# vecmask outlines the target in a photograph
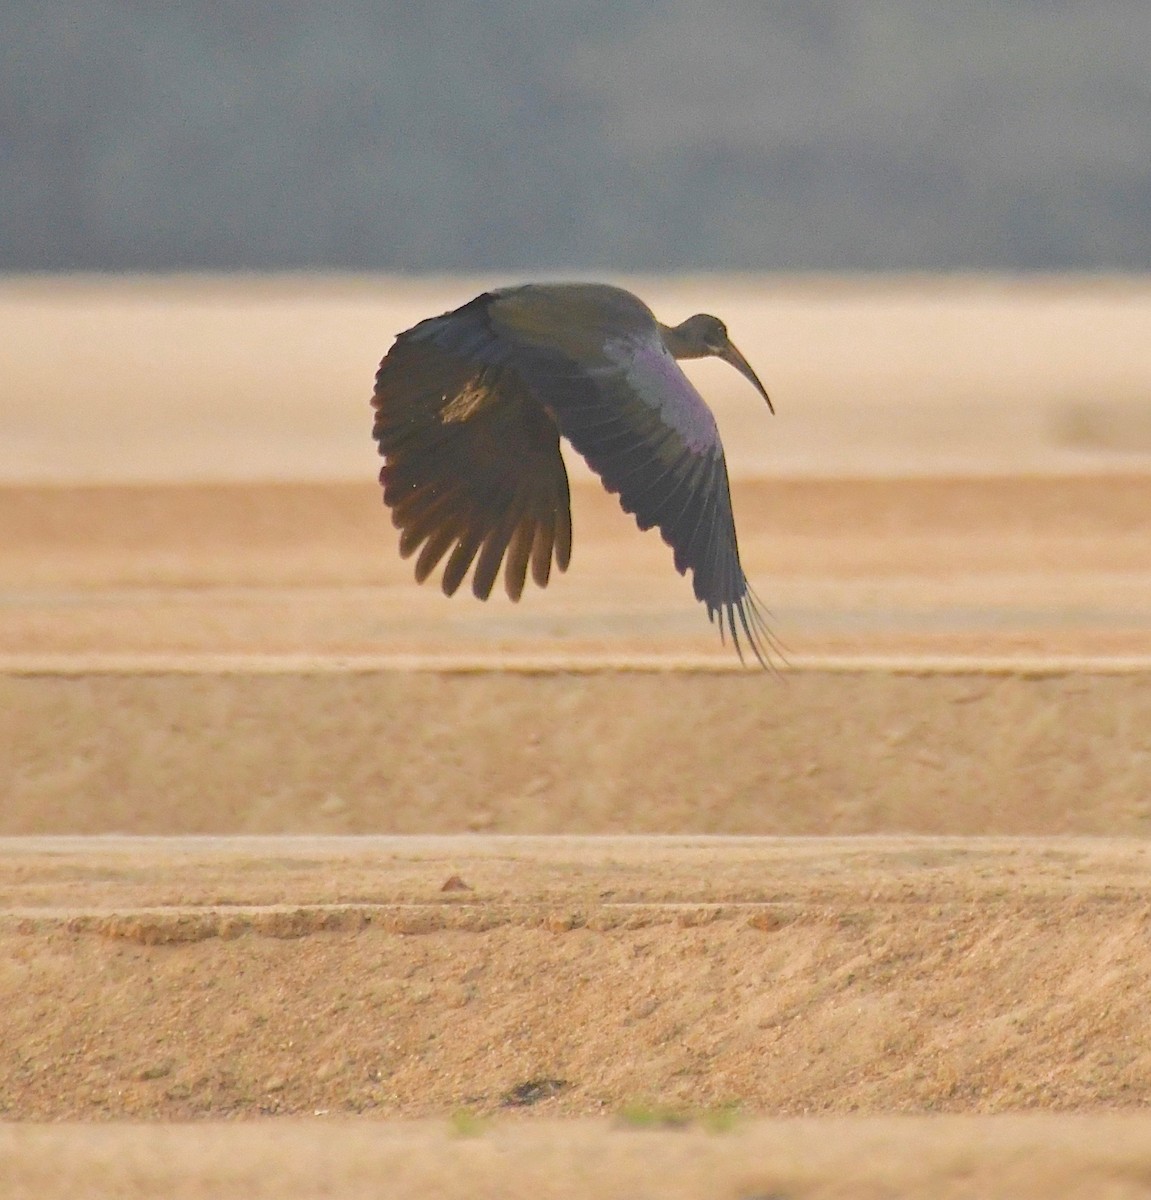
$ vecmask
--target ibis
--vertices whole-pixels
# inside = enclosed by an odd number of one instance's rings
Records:
[[[384,462],[379,476],[404,558],[416,554],[415,577],[422,583],[445,558],[441,588],[451,597],[471,572],[471,590],[481,600],[489,598],[503,565],[504,589],[514,602],[523,592],[529,566],[536,585],[546,587],[553,567],[567,569],[572,547],[569,483],[559,444],[566,437],[643,531],[657,526],[681,575],[691,571],[694,594],[743,660],[743,642],[764,666],[772,639],[761,608],[741,567],[724,452],[713,414],[676,360],[716,356],[739,370],[774,409],[763,385],[718,318],[699,313],[674,326],[663,325],[644,302],[626,290],[602,284],[558,283],[514,286],[486,292],[454,310],[425,320],[398,335],[375,375],[373,436]]]

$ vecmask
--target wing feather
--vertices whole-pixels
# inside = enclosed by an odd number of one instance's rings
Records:
[[[555,549],[555,564],[561,572],[566,570],[570,563],[572,548],[572,529],[570,503],[566,475],[562,481],[562,493],[558,491],[554,499],[553,508],[556,520]]]
[[[710,464],[702,464],[701,473],[710,477],[696,483],[696,489],[703,500],[695,506],[694,517],[689,516],[676,549],[674,557],[677,570],[685,572],[690,562],[699,562],[703,573],[711,525],[714,518],[715,501],[713,471]]]
[[[540,588],[546,587],[550,577],[550,570],[555,540],[555,518],[550,514],[536,524],[531,555],[531,566],[533,579]]]
[[[483,544],[476,562],[472,585],[474,594],[481,600],[488,600],[498,575],[499,569],[520,517],[519,507],[513,507],[499,524],[489,532]]]
[[[423,583],[431,573],[458,537],[458,531],[452,524],[436,529],[426,542],[417,559],[415,570],[416,582]]]
[[[475,563],[472,585],[477,596],[487,599],[506,555],[505,587],[514,600],[521,595],[529,561],[536,580],[548,581],[553,551],[560,571],[570,559],[570,518],[568,485],[555,422],[509,364],[511,348],[491,327],[486,315],[490,298],[485,295],[455,311],[423,322],[399,336],[380,366],[376,380],[373,434],[384,462],[381,474],[383,497],[400,532],[400,551],[405,557],[418,551],[415,576],[421,583],[446,556],[442,587],[451,596]],[[561,505],[565,541],[555,543]],[[539,532],[542,525],[553,532],[545,539]],[[545,541],[549,562],[542,563]]]
[[[482,526],[474,525],[469,527],[459,539],[448,559],[442,579],[442,587],[445,594],[449,596],[454,595],[464,578],[484,538],[485,530]]]
[[[505,587],[508,595],[514,602],[519,599],[525,586],[527,570],[530,558],[535,532],[534,524],[524,522],[519,525],[514,532],[509,546],[505,571]]]
[[[396,505],[392,518],[401,530],[400,547],[401,556],[407,558],[438,528],[442,528],[450,510],[457,501],[456,493],[446,490],[437,496],[429,497],[413,496],[402,505]]]

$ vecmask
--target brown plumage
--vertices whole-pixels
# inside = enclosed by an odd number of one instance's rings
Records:
[[[379,475],[405,558],[417,552],[415,578],[422,583],[444,558],[443,591],[452,596],[472,568],[472,591],[486,600],[504,565],[504,587],[514,601],[522,595],[529,565],[536,584],[547,586],[553,561],[561,572],[569,565],[572,540],[568,481],[559,445],[560,434],[568,438],[643,530],[657,526],[672,549],[677,571],[691,570],[694,590],[724,634],[725,624],[742,659],[741,635],[764,665],[771,637],[740,565],[722,445],[710,410],[674,360],[714,354],[737,367],[771,404],[765,390],[716,317],[699,314],[673,328],[662,325],[639,299],[622,289],[592,284],[524,285],[483,294],[458,309],[422,322],[399,335],[376,374],[374,436],[385,463]]]

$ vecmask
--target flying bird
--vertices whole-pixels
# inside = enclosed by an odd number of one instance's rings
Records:
[[[743,659],[742,638],[765,667],[772,637],[740,563],[724,453],[713,414],[676,361],[713,355],[731,364],[751,382],[774,412],[766,390],[717,317],[699,313],[672,327],[661,324],[643,301],[621,288],[597,284],[524,284],[484,293],[453,311],[423,321],[398,336],[376,374],[373,435],[384,463],[379,476],[405,558],[417,552],[415,578],[422,583],[446,555],[442,591],[453,596],[474,564],[472,592],[487,600],[504,563],[504,587],[513,602],[522,595],[529,563],[535,584],[546,587],[553,562],[561,572],[569,566],[572,543],[569,486],[559,441],[565,436],[643,530],[658,526],[681,575],[691,570],[694,593]]]

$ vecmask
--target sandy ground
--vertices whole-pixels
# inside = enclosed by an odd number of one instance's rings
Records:
[[[407,1116],[528,1109],[559,1116],[617,1113],[631,1103],[770,1114],[1112,1109],[1151,1101],[1151,1046],[1143,1036],[1151,855],[1145,842],[1062,839],[708,839],[451,837],[394,839],[35,840],[0,843],[6,1056],[0,1090],[7,1113],[25,1118],[246,1116],[324,1112]]]
[[[359,484],[0,488],[0,654],[14,655],[293,654],[304,656],[434,654],[474,657],[572,654],[587,658],[680,654],[731,661],[656,532],[642,533],[603,490],[589,483],[573,490],[573,565],[544,591],[531,587],[517,606],[499,594],[483,605],[465,592],[449,601],[433,583],[416,587],[372,478]],[[797,661],[811,655],[1145,655],[1151,652],[1151,473],[1081,477],[739,481],[734,497],[744,568],[772,617],[770,623]]]
[[[1151,375],[1151,280],[1145,277],[1082,278],[701,276],[687,279],[623,279],[667,322],[700,310],[719,314],[766,384],[779,414],[771,419],[751,387],[726,365],[708,361],[686,365],[717,413],[730,465],[738,475],[801,476],[1131,470],[1151,465],[1151,418],[1146,385]],[[375,368],[396,333],[426,316],[456,307],[487,287],[521,280],[303,276],[278,278],[208,277],[136,278],[0,278],[0,445],[0,480],[11,482],[365,478],[373,473],[368,397]]]
[[[396,669],[387,665],[325,670],[263,662],[210,669],[90,670],[0,676],[0,702],[8,717],[0,739],[4,797],[0,833],[503,833],[1014,834],[1146,835],[1151,826],[1151,666],[1042,667],[1027,662],[966,670],[875,663],[804,669],[778,679],[749,671],[669,669]]]
[[[1121,839],[446,838],[0,840],[0,1001],[6,1010],[0,1105],[23,1124],[0,1126],[0,1165],[9,1196],[357,1196],[532,1197],[1119,1196],[1146,1195],[1151,1154],[1151,1054],[1145,1024],[1151,855],[1145,842]],[[37,1125],[79,1119],[171,1122],[165,1125]],[[200,1123],[264,1117],[273,1124]]]
[[[331,1118],[236,1124],[0,1127],[0,1162],[5,1172],[6,1194],[17,1200],[71,1200],[75,1196],[154,1197],[307,1200],[315,1196],[388,1197],[397,1200],[662,1200],[833,1200],[931,1197],[935,1200],[1142,1200],[1151,1168],[1147,1121],[1140,1117],[826,1118],[736,1123],[734,1128],[636,1129],[625,1123],[567,1121],[500,1122],[460,1129],[445,1122],[349,1122]]]
[[[0,288],[7,329],[0,408],[0,944],[0,1176],[10,1196],[376,1195],[497,1197],[1142,1196],[1151,1191],[1151,1042],[1146,1035],[1151,796],[1151,429],[1146,423],[1149,289],[1144,281],[724,281],[683,281],[653,296],[662,313],[719,310],[781,404],[774,422],[723,373],[704,376],[729,444],[744,560],[793,663],[776,675],[741,670],[670,567],[668,552],[577,475],[573,568],[544,593],[486,605],[415,586],[379,504],[361,394],[391,331],[474,292],[473,282],[15,281]]]
[[[1151,475],[993,480],[742,481],[736,488],[747,563],[795,664],[778,676],[745,670],[719,641],[655,535],[642,535],[598,488],[576,489],[576,554],[570,573],[515,605],[415,586],[372,484],[1,488],[0,699],[9,715],[0,733],[1,833],[573,832],[1144,834],[1151,807]]]

